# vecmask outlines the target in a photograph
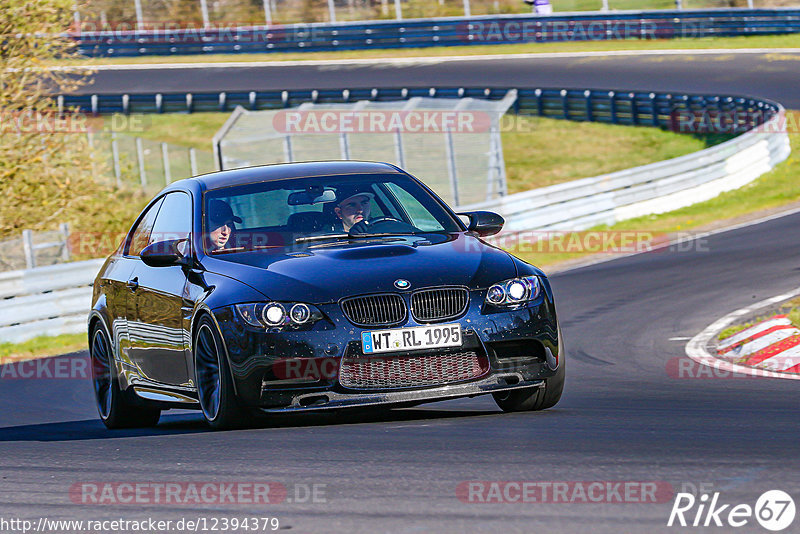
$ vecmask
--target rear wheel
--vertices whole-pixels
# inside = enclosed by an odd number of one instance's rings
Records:
[[[494,393],[493,396],[496,403],[504,412],[535,411],[553,407],[558,403],[562,395],[565,379],[565,356],[560,329],[559,330],[559,342],[558,367],[554,376],[546,379],[544,387],[529,388],[511,391]]]
[[[213,322],[207,315],[200,319],[196,332],[194,347],[195,374],[199,400],[204,417],[210,426],[215,429],[228,429],[243,426],[247,421],[246,412],[239,404],[234,391],[232,378],[222,350],[222,341]]]
[[[127,402],[124,392],[120,388],[116,374],[111,346],[109,339],[101,325],[97,324],[92,331],[90,351],[93,384],[97,409],[101,419],[108,429],[144,427],[156,426],[160,418],[161,411],[158,409],[135,406]]]

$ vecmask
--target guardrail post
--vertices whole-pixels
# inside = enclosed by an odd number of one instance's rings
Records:
[[[170,164],[168,150],[168,144],[162,141],[161,146],[163,164],[164,168],[165,181],[168,186],[172,181]]]
[[[657,98],[656,94],[651,92],[649,96],[651,105],[652,115],[652,125],[655,127],[659,127],[660,125],[658,109],[657,104]]]
[[[192,113],[193,111],[193,94],[191,93],[187,93],[185,97],[186,105],[186,109],[187,113]]]
[[[395,0],[394,5],[395,3],[395,12],[396,20],[400,21],[401,19],[402,21],[402,10],[400,0]]]
[[[636,96],[635,93],[629,93],[630,102],[631,118],[631,124],[639,126],[638,112],[638,108],[636,100]]]
[[[471,16],[470,1],[471,0],[463,0],[464,10],[464,16],[468,17]]]
[[[569,117],[568,96],[568,91],[565,89],[561,89],[560,93],[562,100],[562,104],[563,118],[569,120],[570,116]]]
[[[130,112],[130,95],[128,94],[123,94],[121,98],[122,110],[123,114],[128,115]]]
[[[219,108],[222,112],[226,111],[227,103],[227,96],[225,92],[220,92],[219,95]]]
[[[157,113],[163,113],[163,96],[160,92],[155,95],[155,104]]]
[[[616,95],[615,91],[609,91],[608,95],[609,97],[609,110],[611,122],[613,124],[618,124],[617,110],[616,101]]]
[[[35,266],[35,258],[33,245],[32,232],[31,230],[23,230],[22,233],[23,248],[26,264],[26,269],[33,269]]]
[[[62,223],[59,225],[59,229],[62,234],[64,240],[62,249],[61,254],[61,259],[65,262],[70,262],[69,236],[70,236],[69,225],[68,223]]]
[[[116,138],[116,132],[111,132],[111,143],[112,153],[113,167],[117,188],[121,187],[121,172],[119,152],[118,142]]]
[[[584,90],[586,120],[590,122],[594,121],[592,105],[592,98],[590,90]]]
[[[143,140],[138,136],[135,140],[136,144],[137,155],[138,169],[139,167],[140,182],[143,189],[146,189],[147,181],[145,167],[143,145]]]
[[[537,88],[534,93],[535,94],[537,115],[540,116],[544,116],[544,110],[542,98],[542,89]]]
[[[94,116],[99,114],[99,105],[98,100],[99,98],[97,94],[93,94],[90,98],[91,106],[91,112]]]

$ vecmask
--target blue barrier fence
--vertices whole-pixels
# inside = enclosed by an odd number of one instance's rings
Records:
[[[529,14],[387,21],[301,24],[264,27],[227,27],[162,30],[113,30],[72,34],[81,53],[87,56],[114,57],[216,53],[250,53],[319,51],[517,43],[629,39],[659,39],[800,33],[800,9],[777,8],[773,9],[727,9],[660,11],[632,11],[609,13],[575,13],[545,16]]]
[[[518,97],[511,111],[516,114],[582,121],[589,121],[628,125],[659,127],[684,132],[717,132],[737,134],[762,124],[774,116],[780,108],[777,103],[766,100],[730,95],[705,95],[659,92],[638,92],[579,89],[539,88],[517,88]],[[277,109],[298,106],[304,102],[325,103],[347,103],[361,100],[382,101],[406,100],[412,97],[502,99],[511,88],[432,87],[428,88],[363,88],[336,90],[255,91],[247,92],[86,95],[63,95],[58,97],[59,109],[77,108],[81,111],[96,114],[124,113],[213,112],[232,111],[237,105],[252,110]]]

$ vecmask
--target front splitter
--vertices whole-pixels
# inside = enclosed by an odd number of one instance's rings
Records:
[[[500,373],[480,380],[459,384],[423,389],[414,389],[375,393],[360,392],[349,394],[335,392],[309,393],[295,396],[290,405],[272,408],[258,408],[265,413],[280,413],[313,411],[370,406],[401,404],[445,400],[497,392],[515,390],[534,387],[544,387],[545,381],[541,379],[526,381],[520,373]]]

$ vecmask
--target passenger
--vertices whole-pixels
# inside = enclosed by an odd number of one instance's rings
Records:
[[[337,203],[334,212],[341,221],[345,232],[349,232],[353,225],[364,220],[368,220],[371,208],[370,204],[375,195],[372,193],[359,191],[354,189],[341,189],[337,191],[337,197],[342,197],[341,201],[337,199]]]
[[[208,213],[208,234],[207,245],[209,252],[216,251],[231,247],[232,241],[232,236],[235,229],[234,223],[241,223],[242,219],[234,215],[232,209],[226,202],[219,200],[211,200],[209,204]]]

